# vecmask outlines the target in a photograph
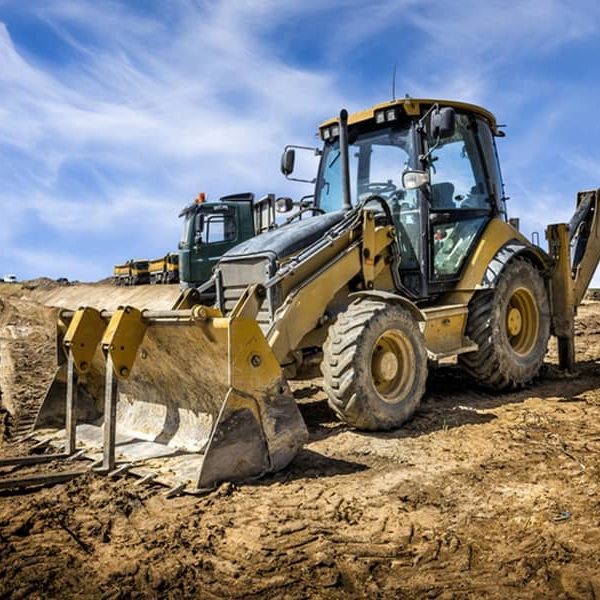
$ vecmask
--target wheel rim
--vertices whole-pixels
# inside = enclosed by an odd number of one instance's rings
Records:
[[[371,359],[371,376],[376,391],[383,401],[390,404],[396,404],[404,400],[412,387],[416,375],[415,362],[415,355],[410,341],[404,333],[399,330],[393,329],[385,332],[379,337],[373,347]]]
[[[538,339],[540,320],[538,305],[531,291],[525,288],[518,288],[511,296],[507,307],[506,320],[506,331],[510,345],[515,353],[522,356],[529,354],[534,348]]]

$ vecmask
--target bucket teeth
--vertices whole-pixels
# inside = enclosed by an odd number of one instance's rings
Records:
[[[126,473],[131,469],[132,465],[133,464],[127,463],[125,464],[120,466],[114,470],[109,473],[108,472],[108,477],[113,478],[115,478]]]

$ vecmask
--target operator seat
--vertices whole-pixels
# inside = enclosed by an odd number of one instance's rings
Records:
[[[456,208],[453,198],[454,194],[454,184],[447,182],[444,182],[431,185],[431,209],[437,209]]]

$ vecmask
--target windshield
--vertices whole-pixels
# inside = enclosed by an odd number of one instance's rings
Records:
[[[413,133],[410,124],[402,127],[380,129],[355,136],[349,135],[349,157],[351,200],[353,205],[365,200],[374,195],[379,196],[388,203],[396,226],[399,231],[402,261],[402,268],[419,268],[421,219],[419,205],[419,195],[416,190],[405,190],[402,186],[402,174],[406,169],[415,168],[416,162]],[[326,212],[340,211],[342,207],[341,176],[341,166],[339,141],[335,140],[325,146],[316,187],[316,205]]]
[[[179,247],[182,248],[187,247],[193,240],[193,232],[196,214],[195,211],[186,211],[183,216],[184,221],[183,222],[182,234],[181,235]]]
[[[413,138],[411,130],[408,126],[403,128],[388,128],[359,135],[354,140],[350,134],[349,154],[351,199],[353,205],[375,194],[391,202],[394,198],[404,194],[401,181],[402,174],[412,163],[414,154],[413,147]],[[342,207],[341,188],[341,166],[339,140],[335,141],[325,146],[317,183],[316,196],[317,205],[326,212],[339,211]]]

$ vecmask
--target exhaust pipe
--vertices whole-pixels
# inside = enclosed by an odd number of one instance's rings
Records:
[[[340,131],[339,135],[340,153],[342,172],[342,208],[346,211],[352,208],[350,188],[349,158],[348,135],[348,131],[347,127],[348,121],[348,113],[346,109],[340,110],[339,125]]]

